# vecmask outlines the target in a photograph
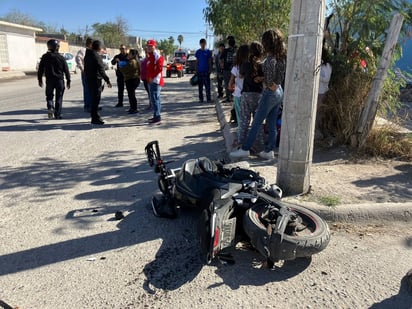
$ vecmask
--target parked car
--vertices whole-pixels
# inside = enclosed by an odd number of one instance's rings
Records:
[[[68,65],[69,71],[70,72],[72,72],[76,74],[80,71],[79,70],[75,61],[75,57],[70,53],[61,53],[61,54],[65,59]],[[40,57],[37,62],[36,65],[36,71],[38,70],[41,59],[41,57]]]
[[[114,67],[112,65],[111,62],[112,59],[109,54],[101,54],[101,57],[103,61],[105,68],[105,70],[108,70]]]
[[[79,70],[79,68],[77,66],[74,55],[70,53],[61,53],[62,55],[65,59],[68,65],[69,69],[69,71],[74,73],[77,74]]]
[[[196,70],[196,58],[194,54],[191,54],[186,61],[186,65],[185,70],[186,68],[186,73],[194,73]]]

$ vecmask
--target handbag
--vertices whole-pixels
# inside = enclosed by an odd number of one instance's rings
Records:
[[[198,81],[198,76],[199,75],[195,74],[190,78],[190,83],[193,87],[194,86],[198,85],[199,79]]]

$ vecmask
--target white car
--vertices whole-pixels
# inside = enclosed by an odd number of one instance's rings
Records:
[[[105,70],[109,70],[109,69],[114,67],[112,65],[111,62],[112,59],[109,54],[101,54],[102,59],[105,67]]]
[[[65,59],[68,65],[69,71],[70,72],[72,72],[76,74],[80,71],[79,70],[75,61],[75,57],[70,53],[60,53]],[[39,58],[36,64],[36,71],[38,70],[41,58]]]
[[[77,74],[79,70],[75,61],[75,58],[73,54],[69,53],[61,53],[62,55],[65,59],[68,65],[69,71],[74,73]]]

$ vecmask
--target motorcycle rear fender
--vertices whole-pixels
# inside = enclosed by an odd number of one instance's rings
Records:
[[[283,237],[278,233],[272,233],[272,234],[269,239],[269,240],[266,251],[267,250],[269,251],[269,255],[268,257],[271,261],[276,262],[280,260],[294,260],[296,257],[296,251],[297,247],[295,243],[288,242],[284,241],[282,241]]]
[[[225,200],[218,200],[214,201],[214,207],[212,218],[215,218],[214,222],[213,235],[215,237],[220,237],[217,241],[217,245],[213,249],[213,255],[216,255],[219,251],[231,246],[234,245],[235,238],[236,234],[236,217],[232,217],[234,211],[233,207],[234,203],[232,199]],[[219,231],[219,235],[215,235],[216,227]]]

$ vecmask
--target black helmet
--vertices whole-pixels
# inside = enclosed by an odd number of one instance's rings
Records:
[[[47,43],[48,50],[52,51],[50,52],[55,52],[59,50],[60,45],[59,41],[54,39],[50,39]]]

